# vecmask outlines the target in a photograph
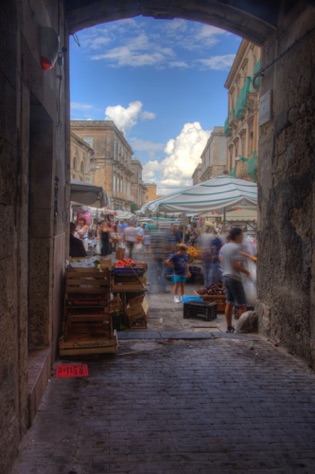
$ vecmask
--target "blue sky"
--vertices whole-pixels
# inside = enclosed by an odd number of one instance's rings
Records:
[[[159,194],[166,194],[192,184],[191,176],[214,126],[223,125],[227,115],[227,92],[224,85],[241,40],[238,36],[211,26],[183,20],[160,20],[139,17],[96,26],[79,32],[70,39],[70,65],[71,119],[113,120],[118,128],[123,131],[134,152],[133,158],[139,159],[143,166],[143,181],[157,183]]]

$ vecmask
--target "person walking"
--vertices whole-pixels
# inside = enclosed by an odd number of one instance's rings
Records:
[[[102,256],[106,256],[111,254],[111,244],[110,240],[111,234],[111,224],[108,222],[103,222],[100,229],[101,250],[101,254]]]
[[[238,306],[238,318],[247,310],[247,305],[246,298],[242,282],[242,273],[250,277],[250,273],[243,265],[244,258],[241,254],[241,245],[243,238],[243,233],[241,228],[233,228],[230,232],[227,239],[228,241],[220,250],[219,258],[221,262],[223,271],[223,279],[226,289],[226,298],[225,313],[227,328],[226,332],[233,333],[235,330],[232,324],[232,316],[233,308],[235,304]]]
[[[78,225],[76,230],[79,236],[79,237],[83,242],[84,247],[87,253],[88,249],[88,232],[89,228],[86,222],[86,219],[82,217],[78,219]]]
[[[187,250],[187,246],[184,244],[178,244],[178,251],[170,257],[166,262],[172,269],[173,267],[174,274],[173,278],[174,282],[174,303],[180,303],[185,293],[185,286],[186,278],[191,276],[189,271]],[[181,297],[179,297],[179,292],[180,290]]]
[[[128,225],[124,230],[123,235],[124,242],[126,243],[127,249],[129,256],[130,259],[132,259],[134,246],[137,239],[138,234],[138,230],[135,226],[135,223],[131,220]]]

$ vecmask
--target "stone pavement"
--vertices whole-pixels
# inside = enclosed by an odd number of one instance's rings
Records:
[[[31,428],[21,442],[19,454],[11,474],[170,474],[174,473],[197,474],[259,473],[286,474],[315,473],[315,373],[302,362],[287,353],[285,348],[277,347],[257,335],[225,334],[224,318],[220,314],[217,321],[208,323],[183,320],[182,311],[175,309],[170,295],[149,295],[151,307],[159,309],[158,300],[165,310],[149,313],[149,327],[147,331],[119,332],[120,346],[117,354],[68,359],[56,363],[84,362],[88,364],[89,373],[87,377],[57,379],[53,370],[44,398]]]

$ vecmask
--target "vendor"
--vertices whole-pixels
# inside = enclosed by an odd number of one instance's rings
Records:
[[[76,231],[76,226],[74,222],[70,222],[70,234],[69,249],[69,253],[70,257],[86,257],[87,255],[86,251],[84,247],[83,242],[80,238],[75,237],[74,235]]]
[[[84,218],[79,218],[78,223],[77,232],[80,238],[83,242],[84,247],[86,252],[88,251],[88,232],[89,228],[87,224],[86,223],[86,219]]]

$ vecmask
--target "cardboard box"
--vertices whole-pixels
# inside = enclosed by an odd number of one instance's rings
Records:
[[[129,302],[126,309],[126,313],[128,320],[134,321],[139,320],[143,318],[146,318],[149,306],[148,302],[144,296],[140,296],[142,297],[135,298],[132,300],[137,300],[133,302],[131,299]]]
[[[111,269],[113,264],[111,259],[101,259],[100,262],[101,269]]]

